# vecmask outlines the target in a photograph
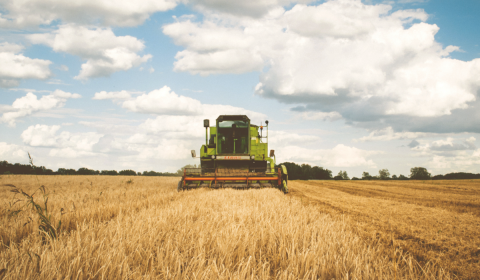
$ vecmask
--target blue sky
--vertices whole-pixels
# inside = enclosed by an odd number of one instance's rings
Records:
[[[198,149],[204,140],[203,118],[215,119],[219,114],[247,114],[255,123],[270,120],[270,148],[276,150],[277,160],[322,166],[336,172],[346,170],[350,176],[360,177],[364,170],[376,175],[379,169],[389,169],[391,174],[409,174],[410,167],[421,166],[436,174],[460,171],[479,173],[480,150],[477,146],[480,123],[479,103],[480,79],[480,1],[361,1],[347,0],[315,1],[301,0],[243,1],[209,0],[119,1],[113,6],[108,0],[82,1],[76,5],[58,0],[29,0],[20,2],[1,0],[0,8],[0,159],[12,162],[28,163],[27,151],[32,154],[36,163],[53,169],[86,167],[101,170],[121,169],[175,171],[183,165],[197,163],[198,159],[190,159],[189,150]]]

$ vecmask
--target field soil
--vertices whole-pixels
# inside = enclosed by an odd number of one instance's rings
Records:
[[[480,228],[479,197],[480,181],[315,181],[289,181],[290,193],[286,195],[275,189],[267,189],[242,191],[229,189],[219,190],[201,189],[177,193],[176,188],[179,177],[107,176],[57,176],[1,175],[0,180],[0,279],[266,279],[475,279],[480,274],[479,265],[480,246],[478,233]],[[45,229],[45,218],[55,230],[54,234]],[[37,208],[25,204],[31,194]],[[40,186],[45,186],[47,196],[43,196]]]

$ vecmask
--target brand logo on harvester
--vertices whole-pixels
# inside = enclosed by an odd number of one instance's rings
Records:
[[[241,159],[241,157],[239,156],[226,156],[225,159]]]

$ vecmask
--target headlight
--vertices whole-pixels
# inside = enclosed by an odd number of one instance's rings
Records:
[[[211,158],[214,159],[217,157],[214,155],[212,155]]]
[[[255,155],[252,155],[251,158],[253,161],[255,159]]]

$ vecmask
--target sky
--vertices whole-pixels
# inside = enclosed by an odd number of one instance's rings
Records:
[[[411,167],[426,167],[433,175],[454,172],[480,172],[480,16],[480,1],[412,0],[387,1],[363,0],[298,1],[284,0],[154,0],[132,1],[88,0],[74,1],[52,0],[0,0],[0,160],[26,164],[30,152],[36,164],[52,169],[85,167],[97,170],[122,170],[174,172],[186,164],[199,164],[199,159],[191,158],[190,149],[199,150],[206,138],[202,119],[213,121],[222,114],[246,114],[257,126],[269,120],[269,149],[275,149],[277,163],[289,161],[319,166],[332,170],[334,176],[342,169],[351,177],[361,177],[363,171],[377,176],[379,169],[388,169],[392,175],[409,175]]]

